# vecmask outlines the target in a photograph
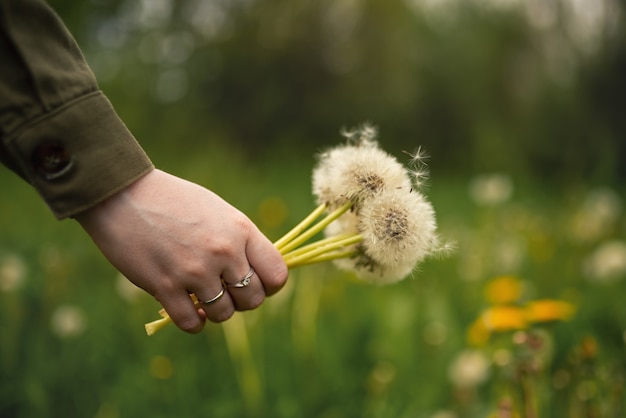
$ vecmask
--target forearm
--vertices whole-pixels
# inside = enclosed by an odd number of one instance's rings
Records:
[[[0,68],[0,161],[34,186],[58,218],[73,216],[93,206],[122,189],[153,169],[151,162],[106,98],[99,90],[95,79],[74,40],[58,17],[44,2],[37,0],[0,0],[0,54],[2,61]]]

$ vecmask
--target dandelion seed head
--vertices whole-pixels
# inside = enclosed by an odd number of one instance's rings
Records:
[[[383,193],[374,197],[368,204],[363,206],[360,216],[359,231],[363,236],[363,245],[368,255],[379,264],[384,265],[410,264],[414,266],[436,250],[439,246],[436,230],[436,222],[433,208],[419,192],[410,193]]]
[[[334,148],[319,155],[318,163],[313,171],[312,184],[313,193],[317,198],[318,204],[327,203],[331,208],[339,206],[349,201],[353,201],[357,207],[359,202],[387,189],[401,189],[409,191],[412,187],[411,180],[406,169],[395,158],[376,146],[370,145],[362,146],[346,144]]]
[[[356,230],[363,238],[362,242],[354,246],[358,255],[351,258],[335,260],[335,265],[344,270],[353,271],[360,279],[375,284],[389,284],[397,282],[409,276],[423,259],[430,255],[437,254],[442,250],[436,231],[436,223],[433,208],[419,192],[400,192],[393,190],[372,197],[363,206],[358,214],[353,212],[345,214],[327,228],[326,233],[330,236],[342,233],[352,233]]]

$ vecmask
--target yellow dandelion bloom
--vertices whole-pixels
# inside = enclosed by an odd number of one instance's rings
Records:
[[[571,318],[575,311],[574,305],[564,301],[548,299],[544,299],[542,300],[536,300],[529,302],[526,306],[526,313],[527,319],[531,322],[547,322],[563,320],[567,320]]]
[[[515,330],[525,329],[528,325],[525,309],[515,306],[494,306],[489,308],[481,314],[481,319],[484,323],[487,329],[493,332],[503,332]]]
[[[481,318],[479,318],[473,322],[468,329],[467,334],[467,339],[469,344],[473,346],[484,346],[488,341],[490,336],[490,332]]]
[[[488,301],[493,304],[508,304],[519,300],[522,294],[522,285],[521,281],[514,277],[510,276],[500,276],[490,281],[485,288],[485,296]]]

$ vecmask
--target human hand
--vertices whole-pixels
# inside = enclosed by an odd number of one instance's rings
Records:
[[[246,216],[214,193],[198,185],[155,169],[125,189],[94,207],[76,216],[77,220],[112,264],[132,282],[156,298],[179,328],[195,334],[203,328],[205,319],[215,322],[227,320],[236,310],[254,309],[262,303],[265,297],[276,293],[286,283],[288,271],[282,257],[273,245]],[[188,294],[193,293],[202,301],[211,300],[223,290],[222,280],[228,284],[234,284],[242,280],[250,270],[250,266],[255,269],[250,284],[244,287],[226,287],[223,295],[214,302],[201,304],[202,309],[197,308]]]

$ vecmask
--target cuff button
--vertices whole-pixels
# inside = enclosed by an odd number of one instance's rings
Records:
[[[42,177],[47,180],[53,180],[60,177],[69,172],[73,165],[73,161],[71,156],[63,145],[58,143],[43,143],[36,147],[32,155],[32,161],[35,168]]]

